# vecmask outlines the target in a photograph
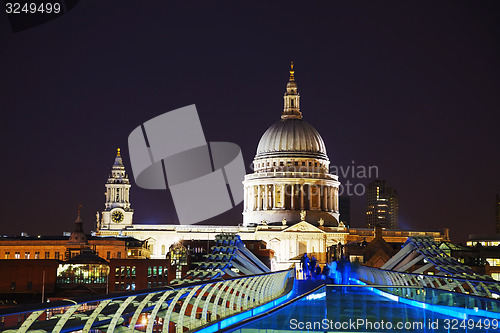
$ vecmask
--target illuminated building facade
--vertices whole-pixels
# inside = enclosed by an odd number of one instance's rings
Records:
[[[305,211],[308,217],[308,222],[316,226],[339,226],[339,187],[338,176],[329,173],[330,162],[327,155],[325,143],[316,129],[304,120],[300,108],[300,98],[292,64],[284,98],[284,108],[279,121],[270,126],[262,136],[257,147],[257,152],[253,162],[254,172],[245,176],[244,185],[244,201],[243,222],[244,226],[259,224],[264,221],[268,224],[278,224],[291,225],[303,221],[300,216],[301,212]]]
[[[281,113],[281,120],[271,126],[261,137],[253,163],[255,172],[246,176],[243,181],[244,195],[243,226],[219,226],[162,224],[152,225],[134,224],[130,214],[130,220],[113,221],[104,217],[111,212],[113,204],[124,204],[115,200],[115,195],[107,196],[102,218],[97,221],[97,236],[128,236],[147,241],[151,252],[151,258],[163,258],[169,252],[169,248],[180,241],[213,241],[216,235],[222,233],[237,233],[243,241],[265,241],[268,249],[273,251],[274,256],[271,260],[271,270],[285,269],[299,261],[300,256],[305,253],[316,256],[319,263],[326,263],[328,259],[328,252],[331,246],[365,238],[373,238],[374,229],[351,229],[339,220],[339,203],[338,190],[340,183],[337,176],[328,173],[329,161],[326,151],[326,145],[316,129],[304,121],[300,109],[300,99],[295,78],[295,73],[292,67],[284,98],[284,107]],[[439,241],[448,236],[440,232],[390,231],[384,230],[384,238],[389,237],[395,242],[404,243],[410,235],[432,236]],[[115,164],[119,166],[120,177],[126,177],[121,157]],[[128,180],[122,184],[127,186],[125,202],[130,208]],[[109,191],[110,179],[105,187]]]
[[[150,252],[147,241],[135,239],[131,237],[104,237],[88,236],[83,232],[82,221],[78,212],[78,216],[75,222],[75,229],[71,234],[69,238],[65,236],[32,236],[0,237],[0,259],[46,259],[67,260],[81,254],[84,249],[91,249],[100,257],[107,260],[114,259],[145,259],[150,257]]]
[[[388,229],[396,229],[398,225],[398,196],[396,191],[394,188],[387,186],[385,180],[376,180],[368,185],[366,196],[366,226],[369,228],[374,228],[379,225]]]

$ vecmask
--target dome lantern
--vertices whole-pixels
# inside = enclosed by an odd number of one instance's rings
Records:
[[[300,111],[300,96],[297,89],[297,85],[295,81],[293,60],[291,64],[289,81],[287,85],[286,90],[284,97],[284,108],[281,117],[283,120],[288,119],[302,119],[302,115]]]

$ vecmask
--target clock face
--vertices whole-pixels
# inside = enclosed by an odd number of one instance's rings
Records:
[[[122,222],[124,218],[124,214],[120,211],[116,211],[114,212],[113,212],[111,217],[113,222],[118,223]]]

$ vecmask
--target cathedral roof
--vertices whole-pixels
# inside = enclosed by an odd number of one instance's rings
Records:
[[[324,142],[320,135],[313,126],[303,120],[300,110],[300,97],[297,90],[292,61],[289,82],[287,83],[286,92],[284,96],[284,108],[281,116],[281,120],[270,126],[260,139],[257,150],[256,158],[276,157],[285,156],[316,158],[328,160],[326,149]]]
[[[269,157],[287,155],[287,156],[308,157],[328,159],[325,144],[319,133],[313,126],[301,119],[295,119],[284,119],[279,121],[268,128],[261,138],[258,145],[256,158],[263,157]]]

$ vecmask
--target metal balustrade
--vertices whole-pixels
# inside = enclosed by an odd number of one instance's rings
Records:
[[[251,174],[245,175],[245,180],[257,178],[277,178],[275,177],[284,178],[316,178],[333,180],[337,180],[336,178],[337,176],[326,173],[318,172],[296,171],[261,171],[263,172],[258,172]]]
[[[439,248],[438,243],[431,237],[414,236],[408,238],[401,250],[383,265],[381,269],[360,266],[357,271],[358,277],[364,283],[389,286],[408,286],[413,287],[418,286],[489,298],[500,298],[500,283],[488,276],[476,274],[471,268],[459,262]],[[427,270],[428,274],[424,274]]]
[[[213,280],[175,285],[167,287],[123,293],[112,296],[87,298],[75,301],[69,307],[67,302],[60,301],[29,308],[23,307],[8,309],[0,313],[4,318],[5,326],[0,329],[4,332],[70,332],[80,330],[85,333],[94,330],[129,332],[151,332],[160,330],[164,332],[178,332],[191,331],[277,299],[288,292],[293,284],[294,269],[240,277],[220,278]],[[22,323],[10,325],[12,321],[16,323],[20,319]]]
[[[421,274],[400,272],[368,267],[364,266],[358,266],[355,275],[357,279],[367,284],[380,285],[391,287],[392,286],[423,287],[482,297],[494,299],[500,298],[500,283],[493,281],[485,281],[482,277],[478,275],[479,279],[469,278],[464,278],[442,275],[427,275]]]
[[[440,248],[438,243],[432,237],[424,236],[413,236],[408,238],[401,250],[382,266],[382,269],[400,272],[424,273],[427,270],[432,268],[437,270],[436,275],[449,276],[460,278],[468,278],[489,281],[494,281],[491,277],[476,274],[471,268],[461,263],[454,258],[450,256]],[[411,272],[410,269],[420,263],[420,267]]]

